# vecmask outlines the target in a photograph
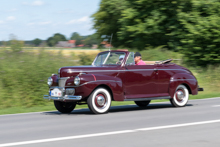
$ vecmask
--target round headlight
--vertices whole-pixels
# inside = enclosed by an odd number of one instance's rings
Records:
[[[80,83],[80,79],[77,75],[74,80],[74,84],[78,86]]]
[[[50,87],[51,86],[53,82],[53,79],[50,77],[49,76],[47,83]]]

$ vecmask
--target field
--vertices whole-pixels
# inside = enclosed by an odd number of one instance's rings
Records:
[[[0,82],[0,114],[7,114],[27,112],[33,112],[42,111],[55,110],[52,101],[43,100],[42,96],[48,92],[47,79],[53,73],[57,73],[58,69],[63,66],[87,65],[91,63],[96,55],[101,50],[88,50],[84,49],[82,50],[60,49],[47,48],[41,49],[24,49],[20,52],[12,52],[8,49],[1,49],[0,54],[0,71],[1,75]],[[173,61],[178,64],[182,65],[190,69],[197,78],[199,85],[206,90],[198,93],[200,94],[195,96],[190,96],[190,99],[196,99],[214,97],[220,97],[220,75],[219,77],[220,66],[211,66],[211,65],[207,68],[195,67],[191,67],[188,65],[184,65],[181,54],[174,52],[168,51],[164,49],[156,48],[158,49],[147,50],[141,52],[143,60],[162,60],[170,58],[177,59]],[[112,105],[117,105],[134,104],[133,102],[113,102]],[[77,108],[84,108],[88,106],[82,104],[81,106],[77,106]]]

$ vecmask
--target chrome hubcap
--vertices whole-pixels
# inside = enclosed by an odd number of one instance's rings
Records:
[[[185,96],[183,91],[182,90],[178,90],[176,93],[177,100],[182,101],[183,100]]]
[[[98,105],[100,106],[104,106],[105,102],[105,98],[102,96],[98,96],[97,101]]]
[[[105,96],[102,94],[98,94],[95,99],[95,103],[97,107],[101,108],[105,107],[107,101],[106,100]]]

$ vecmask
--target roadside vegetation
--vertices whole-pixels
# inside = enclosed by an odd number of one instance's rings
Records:
[[[0,52],[0,71],[1,75],[0,82],[0,110],[7,108],[14,107],[30,107],[42,105],[45,105],[45,101],[42,98],[43,93],[48,93],[47,78],[53,73],[57,73],[58,69],[63,66],[70,66],[77,65],[72,61],[72,57],[63,56],[61,51],[57,54],[45,52],[43,49],[36,52],[22,52],[24,51],[14,52],[9,50],[5,50]]]
[[[59,33],[54,34],[46,40],[42,40],[38,38],[31,41],[25,41],[17,40],[15,35],[11,35],[9,41],[0,41],[1,46],[0,51],[0,114],[24,112],[49,110],[54,109],[53,104],[43,99],[43,95],[48,92],[47,79],[52,73],[56,73],[59,68],[63,66],[83,65],[87,65],[91,64],[99,50],[87,50],[83,47],[97,49],[113,46],[116,48],[126,48],[134,52],[139,51],[142,55],[143,60],[155,61],[172,58],[174,63],[181,65],[191,70],[198,80],[200,87],[204,87],[204,91],[195,96],[190,96],[190,99],[195,99],[215,97],[220,97],[220,78],[219,74],[220,70],[220,12],[220,2],[215,0],[178,0],[174,1],[154,0],[120,0],[101,0],[100,6],[97,12],[92,15],[93,22],[93,27],[96,31],[93,35],[82,36],[75,31],[69,38]],[[71,48],[63,50],[60,48],[55,48],[60,41],[66,41],[68,40],[72,42],[76,48]],[[133,104],[133,102],[113,102],[112,105]],[[112,44],[110,44],[111,33],[113,35]],[[80,108],[88,106],[85,105],[76,107]],[[74,50],[77,48],[82,50]]]
[[[83,52],[83,50],[78,54],[68,52],[68,55],[62,50],[55,52],[50,52],[50,50],[39,49],[34,51],[23,51],[15,52],[12,50],[6,50],[0,50],[0,71],[1,75],[0,82],[0,114],[8,114],[28,112],[47,111],[51,110],[55,110],[53,103],[53,101],[44,100],[42,96],[48,93],[47,79],[52,73],[56,73],[60,67],[67,66],[83,65],[87,65],[91,64],[97,53],[88,53],[88,51]],[[139,52],[142,54],[143,60],[148,60],[152,61],[163,60],[170,58],[176,59],[173,62],[188,68],[191,70],[198,80],[200,86],[206,90],[203,92],[199,92],[199,94],[195,96],[190,96],[190,99],[197,99],[215,97],[220,97],[220,78],[219,74],[220,68],[219,66],[211,66],[211,65],[206,68],[204,68],[186,65],[184,64],[182,59],[183,55],[176,52],[170,51],[159,47],[157,48],[141,51]],[[120,105],[135,104],[133,102],[113,102],[112,106]],[[87,105],[80,105],[75,108],[87,108]],[[137,50],[129,50],[134,52]],[[163,99],[158,101],[164,101]],[[158,102],[157,100],[152,102]]]

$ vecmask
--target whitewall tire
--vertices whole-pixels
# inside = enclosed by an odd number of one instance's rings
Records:
[[[172,99],[170,99],[171,104],[175,107],[183,107],[187,104],[189,97],[189,92],[186,86],[182,85],[179,85],[176,89],[176,90]]]
[[[96,114],[100,114],[107,113],[111,105],[111,96],[109,92],[109,91],[104,88],[97,88],[89,97],[87,100],[87,103],[89,108],[92,112]]]

